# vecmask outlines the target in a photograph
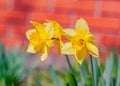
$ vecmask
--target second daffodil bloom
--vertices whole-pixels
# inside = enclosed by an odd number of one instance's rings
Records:
[[[55,42],[55,40],[59,40],[59,38],[55,38],[54,36],[55,30],[54,24],[50,23],[43,24],[36,22],[31,22],[32,24],[35,28],[35,29],[28,30],[26,33],[27,38],[29,41],[30,42],[27,49],[27,52],[32,53],[42,52],[41,53],[41,61],[43,61],[47,58],[49,50],[49,48],[55,44],[54,40]]]
[[[65,37],[70,41],[66,43],[65,43],[62,48],[62,53],[65,54],[74,54],[75,57],[80,64],[81,64],[87,52],[91,54],[92,56],[96,57],[100,56],[98,54],[98,49],[96,45],[95,46],[94,37],[89,31],[89,28],[86,21],[82,18],[78,20],[77,21],[75,26],[75,30],[67,28],[63,30],[63,33]]]
[[[63,44],[61,37],[62,35],[62,30],[63,30],[62,26],[55,21],[51,20],[46,20],[48,21],[44,24],[46,25],[50,23],[53,24],[54,30],[53,36],[52,39],[56,39],[52,41],[57,45],[58,53],[61,54],[61,48]]]

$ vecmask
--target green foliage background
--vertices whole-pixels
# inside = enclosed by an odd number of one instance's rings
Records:
[[[108,56],[105,62],[105,63],[100,62],[99,59],[91,57],[89,61],[85,59],[81,65],[76,62],[74,63],[76,64],[71,64],[71,62],[68,56],[65,55],[67,65],[68,69],[64,70],[66,71],[54,70],[54,66],[50,65],[47,70],[47,67],[45,70],[41,70],[38,68],[38,64],[33,62],[34,63],[29,63],[32,65],[25,66],[26,61],[28,56],[25,52],[21,52],[21,50],[20,49],[16,50],[12,49],[12,48],[7,51],[5,49],[3,44],[1,42],[0,47],[0,86],[49,86],[47,85],[52,86],[120,86],[120,55],[115,53],[114,49],[111,49],[109,57]]]

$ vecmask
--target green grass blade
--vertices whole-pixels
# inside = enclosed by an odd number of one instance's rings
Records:
[[[66,86],[70,86],[69,83],[66,83]]]
[[[12,85],[16,83],[19,83],[25,79],[25,75],[26,77],[30,71],[31,70],[35,68],[35,67],[30,65],[28,66],[24,66],[24,65],[26,61],[26,57],[27,59],[26,53],[22,53],[16,49],[17,50],[15,50],[11,48],[10,50],[6,51],[5,50],[4,45],[0,43],[0,76],[3,80],[4,78],[4,81],[6,85],[6,86],[8,85]]]
[[[49,67],[49,69],[50,73],[53,79],[55,86],[60,86],[60,83],[56,75],[55,71],[52,66],[51,64]]]
[[[106,86],[105,83],[105,81],[103,77],[103,72],[101,66],[100,68],[100,74],[101,78],[102,86]]]
[[[90,56],[91,68],[92,72],[92,76],[93,86],[98,86],[98,63],[97,58],[92,58],[91,54]]]
[[[91,54],[90,57],[91,67],[92,73],[92,77],[93,81],[92,79],[93,83],[93,86],[98,86],[98,62],[97,58],[92,58]]]
[[[110,54],[110,56],[111,57],[107,58],[105,67],[106,73],[106,86],[110,86],[112,83],[112,79],[111,81],[112,77],[112,73],[114,62],[114,51],[112,50]]]
[[[82,83],[81,81],[82,85],[82,86],[86,86],[86,81],[87,83],[86,77],[85,70],[82,64],[80,66],[80,72],[79,70],[81,78]]]
[[[93,58],[93,66],[94,74],[95,86],[98,86],[98,62],[97,58]]]
[[[39,81],[35,80],[35,82],[36,86],[42,86]]]
[[[120,54],[118,57],[118,66],[117,77],[116,86],[120,86]]]

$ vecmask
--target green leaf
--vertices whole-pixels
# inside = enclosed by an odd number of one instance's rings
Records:
[[[35,80],[35,82],[36,86],[42,86],[39,81]]]
[[[69,67],[70,73],[74,82],[74,86],[77,86],[77,81],[75,77],[74,72],[72,68],[72,66],[69,59],[68,55],[65,55],[66,59],[67,62]]]
[[[118,68],[117,75],[116,86],[120,86],[120,54],[118,57],[118,67],[117,70]]]
[[[93,64],[94,74],[95,86],[98,86],[98,62],[97,58],[93,58]]]
[[[49,67],[49,69],[50,73],[53,79],[55,86],[60,86],[60,82],[59,81],[53,68],[51,64]]]
[[[101,79],[100,77],[102,84],[102,86],[106,86],[104,76],[103,78],[103,74],[102,67],[100,67],[100,75]]]
[[[12,48],[7,51],[5,51],[4,45],[0,43],[0,76],[3,80],[4,79],[6,85],[13,85],[15,83],[19,83],[25,79],[25,78],[31,70],[32,70],[37,66],[33,66],[33,64],[32,64],[28,66],[24,66],[25,63],[27,58],[27,54],[26,53],[22,53],[20,50],[16,50],[12,49]]]
[[[66,83],[66,86],[70,86],[69,83]]]
[[[109,86],[114,82],[110,79],[112,79],[112,73],[114,62],[114,50],[112,48],[110,55],[110,56],[111,57],[107,58],[105,66],[106,74],[106,86]]]
[[[94,86],[98,86],[98,63],[97,58],[92,58],[91,54],[90,56],[91,67],[92,73],[93,85]]]
[[[86,86],[87,79],[86,72],[82,64],[80,66],[80,73],[81,79],[82,83],[81,81],[82,85],[82,86]]]

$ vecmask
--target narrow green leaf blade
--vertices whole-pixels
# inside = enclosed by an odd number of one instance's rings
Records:
[[[106,86],[110,86],[112,83],[112,79],[111,81],[112,77],[112,73],[114,62],[114,50],[112,50],[110,54],[110,56],[111,57],[107,58],[105,67],[106,73]]]
[[[101,78],[102,86],[107,86],[105,84],[105,80],[103,76],[103,72],[101,66],[100,68],[100,74]]]
[[[50,73],[53,79],[55,86],[60,86],[60,83],[56,75],[55,71],[52,66],[51,64],[49,67],[49,69]]]
[[[69,67],[70,73],[74,82],[74,86],[77,86],[77,81],[75,77],[74,72],[72,68],[72,66],[69,59],[68,55],[65,55],[66,59],[67,62]]]
[[[87,78],[86,77],[85,70],[82,64],[80,66],[80,70],[79,70],[81,78],[82,83],[81,81],[82,85],[82,86],[86,86],[87,79],[86,81]]]
[[[116,86],[120,86],[120,54],[118,57],[118,66],[117,77]]]
[[[66,86],[70,86],[69,83],[66,83]]]
[[[42,86],[39,81],[35,80],[35,82],[36,86]]]
[[[93,65],[94,77],[95,86],[98,86],[98,62],[97,58],[93,58]]]

